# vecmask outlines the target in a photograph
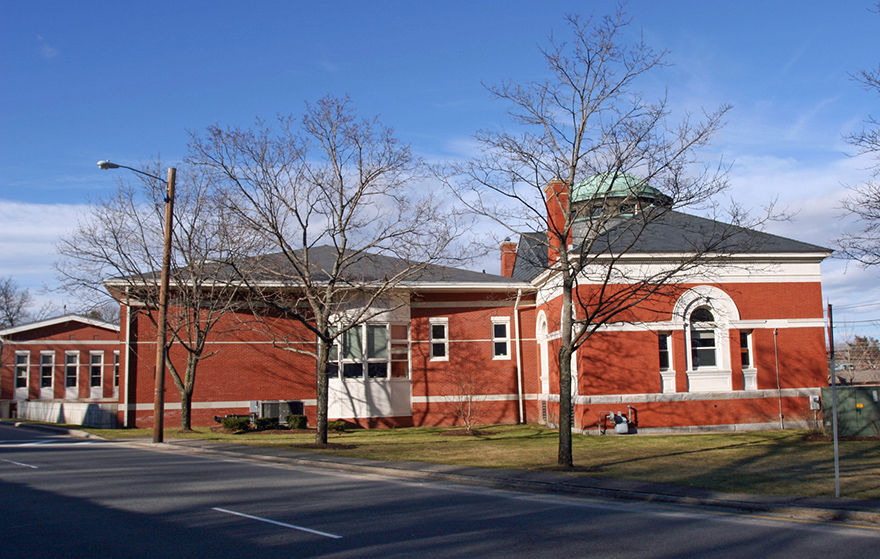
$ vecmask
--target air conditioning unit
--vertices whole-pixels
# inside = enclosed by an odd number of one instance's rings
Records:
[[[257,402],[257,412],[259,417],[264,417],[278,419],[281,423],[285,423],[287,416],[292,415],[302,415],[304,412],[304,405],[302,401],[271,400],[269,401],[261,401]]]

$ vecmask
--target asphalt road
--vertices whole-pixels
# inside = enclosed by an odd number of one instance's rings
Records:
[[[267,463],[140,445],[62,437],[33,430],[0,425],[0,554],[4,559],[44,557],[123,557],[286,558],[490,558],[641,557],[664,558],[729,557],[808,559],[813,558],[876,557],[880,548],[880,529],[732,514],[701,509],[516,492],[436,481],[424,481]]]

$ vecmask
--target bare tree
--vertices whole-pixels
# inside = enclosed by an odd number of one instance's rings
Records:
[[[857,370],[875,370],[880,368],[880,342],[875,338],[868,336],[860,336],[856,335],[853,339],[846,342],[846,346],[842,352],[841,361],[845,361],[851,365]]]
[[[454,414],[462,423],[469,434],[473,432],[474,427],[481,421],[487,399],[486,392],[488,384],[484,371],[478,371],[468,367],[452,367],[446,371],[445,379],[448,384],[450,395],[446,398]]]
[[[240,260],[255,249],[248,231],[238,228],[210,183],[202,176],[180,169],[178,173],[170,275],[168,323],[168,349],[177,344],[186,352],[186,362],[182,364],[173,359],[170,351],[166,351],[166,364],[179,393],[181,404],[181,430],[191,430],[191,403],[199,362],[217,353],[205,351],[209,335],[219,335],[218,325],[223,316],[246,305],[239,296],[241,284],[225,264]],[[106,298],[106,288],[116,300],[144,314],[155,327],[158,304],[160,271],[162,263],[165,184],[142,177],[137,183],[121,182],[112,197],[93,204],[72,233],[59,241],[57,248],[61,258],[56,264],[64,289],[83,298],[98,301]],[[161,175],[157,163],[150,170],[153,175]]]
[[[491,219],[511,233],[522,234],[533,250],[517,254],[547,278],[547,284],[561,290],[561,346],[558,353],[560,402],[558,465],[572,467],[572,358],[591,335],[608,323],[629,321],[635,308],[657,310],[676,295],[684,278],[750,241],[740,210],[733,206],[726,225],[706,218],[694,233],[677,209],[692,208],[707,209],[713,197],[727,188],[724,167],[700,165],[696,154],[720,127],[727,105],[694,120],[689,115],[672,126],[666,98],[650,101],[636,88],[639,79],[664,64],[665,52],[656,52],[642,42],[625,46],[623,33],[630,21],[620,8],[614,16],[598,18],[567,17],[571,35],[567,43],[552,39],[542,53],[550,74],[546,80],[526,83],[507,82],[487,88],[494,97],[508,103],[513,129],[477,132],[481,157],[453,166],[450,183],[461,201],[478,214]],[[667,259],[634,261],[632,254],[645,252],[646,231],[661,225],[681,233],[681,242],[691,244]]]
[[[33,299],[28,289],[21,289],[12,276],[0,278],[0,327],[10,327],[19,325],[28,320],[28,309],[33,303]]]
[[[866,267],[880,265],[880,181],[880,121],[870,115],[861,131],[845,136],[845,140],[855,147],[858,155],[867,155],[873,158],[871,177],[861,185],[851,189],[851,193],[844,201],[844,208],[856,217],[860,227],[858,231],[846,234],[838,240],[838,245],[846,256],[857,261]],[[863,70],[852,77],[864,89],[880,95],[880,66],[872,70]],[[880,3],[873,10],[880,14]]]
[[[438,262],[456,234],[457,224],[441,212],[441,205],[430,194],[417,198],[413,194],[414,182],[423,177],[423,163],[379,121],[358,118],[348,99],[328,97],[308,106],[303,118],[279,117],[274,129],[261,121],[251,130],[211,127],[203,137],[193,137],[190,162],[226,187],[229,207],[278,252],[249,262],[249,285],[269,311],[302,323],[309,342],[306,346],[275,334],[277,346],[311,356],[316,360],[317,414],[316,444],[327,443],[329,373],[335,371],[334,342],[341,344],[349,330],[401,304],[397,295],[402,284],[417,277],[430,262]],[[378,270],[375,257],[386,257],[394,264]]]

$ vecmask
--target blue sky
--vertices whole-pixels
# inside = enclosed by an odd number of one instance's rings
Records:
[[[503,123],[505,106],[491,99],[482,84],[542,78],[545,70],[538,49],[550,35],[565,36],[565,13],[608,14],[616,4],[604,1],[287,1],[89,2],[0,0],[0,255],[0,276],[13,274],[21,285],[37,290],[53,283],[54,240],[71,228],[85,203],[113,190],[115,173],[98,170],[94,162],[106,158],[132,166],[160,155],[169,164],[183,156],[190,131],[199,132],[211,124],[250,126],[257,117],[302,113],[305,103],[325,95],[349,95],[362,116],[377,115],[426,159],[467,157],[473,132]],[[849,157],[841,135],[859,129],[867,115],[880,116],[878,97],[857,87],[848,74],[880,64],[880,14],[870,13],[872,1],[657,1],[633,0],[626,7],[634,22],[627,32],[658,49],[668,49],[672,66],[654,74],[644,85],[649,94],[668,86],[670,104],[677,112],[733,104],[726,126],[713,143],[710,154],[732,164],[730,197],[756,209],[778,196],[779,204],[798,214],[793,221],[771,224],[769,231],[828,247],[847,225],[837,208],[846,186],[867,179],[867,161]],[[879,271],[866,271],[836,259],[823,264],[824,296],[838,308],[834,321],[854,333],[879,332],[879,326],[857,321],[880,319]],[[62,301],[60,294],[40,296]]]

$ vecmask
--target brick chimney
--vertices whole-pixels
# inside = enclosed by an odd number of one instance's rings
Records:
[[[548,182],[544,190],[547,209],[548,243],[548,264],[552,265],[559,258],[559,236],[565,229],[566,214],[569,210],[568,192],[563,181],[558,177]],[[567,233],[566,246],[571,244],[571,233],[570,228]]]
[[[501,251],[501,275],[507,277],[512,277],[517,255],[516,251],[517,249],[517,243],[513,242],[507,239],[500,245]]]

